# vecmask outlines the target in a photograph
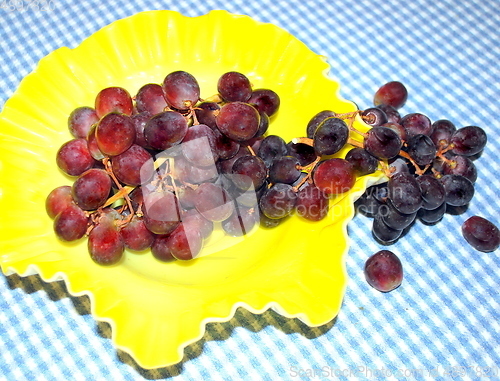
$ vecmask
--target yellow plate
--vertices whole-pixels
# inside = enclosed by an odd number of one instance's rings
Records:
[[[71,138],[67,128],[67,117],[74,108],[84,105],[92,106],[98,90],[110,86],[123,86],[133,95],[146,82],[160,83],[169,71],[186,70],[199,80],[203,98],[215,94],[218,77],[225,72],[235,70],[245,73],[256,87],[272,88],[281,96],[281,107],[271,126],[270,133],[278,134],[286,140],[305,135],[306,122],[317,112],[328,108],[340,113],[356,110],[355,105],[338,97],[338,84],[326,76],[328,66],[323,57],[317,55],[288,33],[272,25],[257,22],[249,17],[216,11],[191,19],[173,11],[150,11],[117,21],[97,32],[75,49],[60,48],[41,60],[36,70],[22,81],[18,90],[6,103],[0,117],[0,216],[1,230],[0,265],[5,274],[17,273],[23,276],[38,273],[45,282],[64,279],[71,295],[90,295],[93,317],[111,324],[115,346],[131,354],[142,368],[155,368],[173,364],[182,360],[184,347],[202,337],[207,323],[229,320],[240,305],[256,314],[272,308],[286,317],[297,317],[310,326],[319,326],[333,319],[339,311],[346,286],[345,256],[348,246],[346,226],[354,214],[353,202],[369,184],[379,181],[381,174],[359,179],[352,191],[333,201],[328,218],[314,224],[294,216],[276,229],[259,229],[246,239],[228,242],[229,238],[209,244],[212,254],[189,262],[160,263],[149,254],[126,253],[125,261],[114,267],[102,267],[93,263],[87,252],[86,238],[72,244],[57,240],[44,207],[46,197],[53,188],[73,182],[56,167],[55,156],[58,147]],[[367,126],[357,121],[357,128],[366,130]]]

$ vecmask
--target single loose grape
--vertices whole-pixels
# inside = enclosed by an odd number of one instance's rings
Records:
[[[388,292],[395,289],[401,285],[403,278],[403,269],[401,261],[396,254],[388,250],[382,250],[372,255],[366,262],[364,270],[366,281],[374,288],[382,292]]]
[[[462,224],[462,232],[464,237],[471,246],[480,251],[489,252],[496,250],[500,245],[500,232],[497,226],[485,218],[478,216],[472,216]]]
[[[374,96],[374,105],[377,106],[383,104],[392,106],[397,109],[401,108],[406,102],[408,96],[408,92],[405,86],[401,82],[397,81],[392,81],[385,84],[379,88],[376,92]]]

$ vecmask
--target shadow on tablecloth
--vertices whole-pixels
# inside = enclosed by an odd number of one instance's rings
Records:
[[[187,346],[184,350],[184,357],[181,362],[167,367],[149,370],[140,367],[130,355],[124,351],[116,349],[119,360],[135,369],[138,373],[146,379],[155,380],[171,378],[182,373],[184,363],[197,357],[202,353],[205,343],[209,341],[223,341],[229,338],[236,327],[244,328],[252,332],[258,332],[267,327],[271,326],[287,334],[298,333],[309,339],[317,338],[331,329],[338,318],[320,327],[310,327],[299,320],[286,318],[272,310],[268,310],[261,314],[254,314],[243,308],[238,308],[233,318],[226,322],[220,323],[211,323],[207,324],[204,336],[198,341]],[[18,288],[29,294],[39,291],[44,290],[52,301],[56,302],[64,298],[70,298],[77,312],[81,315],[91,314],[90,298],[86,295],[80,296],[73,296],[68,291],[64,281],[48,282],[43,281],[38,274],[24,277],[14,274],[5,277],[11,289]],[[106,322],[96,321],[96,331],[99,336],[111,340],[111,326]]]

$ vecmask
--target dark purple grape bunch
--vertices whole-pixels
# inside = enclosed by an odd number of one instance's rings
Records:
[[[125,249],[138,252],[149,250],[160,261],[187,260],[197,257],[205,241],[218,225],[230,236],[240,236],[249,233],[259,221],[258,195],[264,193],[269,182],[269,171],[277,180],[286,175],[277,164],[271,172],[255,152],[269,126],[270,120],[279,109],[280,101],[278,94],[269,89],[253,89],[248,78],[239,72],[229,72],[222,75],[218,82],[218,94],[209,100],[200,99],[200,87],[195,77],[184,71],[176,71],[167,75],[161,84],[151,83],[141,86],[134,98],[122,87],[105,88],[97,94],[94,107],[83,106],[73,110],[68,119],[68,127],[74,138],[63,145],[56,154],[57,165],[66,174],[74,179],[73,185],[57,187],[47,197],[46,208],[50,217],[54,219],[54,230],[62,241],[75,241],[87,235],[90,256],[97,263],[107,265],[118,263],[123,256]]]
[[[361,162],[358,157],[371,156],[377,160],[383,162],[382,166],[389,178],[389,182],[369,188],[356,204],[359,211],[374,218],[372,232],[377,241],[383,244],[391,244],[405,234],[417,218],[425,224],[433,225],[441,220],[446,211],[456,214],[464,211],[474,195],[474,184],[477,178],[477,172],[474,161],[479,156],[487,142],[487,136],[482,128],[475,126],[468,126],[457,129],[453,123],[444,119],[433,122],[425,115],[420,113],[412,113],[401,116],[398,110],[405,104],[408,94],[406,88],[400,82],[394,81],[385,84],[376,91],[374,98],[374,106],[361,112],[362,119],[372,127],[364,137],[363,147],[355,150],[356,163]]]

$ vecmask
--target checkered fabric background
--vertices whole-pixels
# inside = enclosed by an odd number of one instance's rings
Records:
[[[309,328],[297,320],[286,319],[272,311],[256,316],[242,309],[227,323],[210,324],[203,339],[187,348],[184,361],[174,366],[150,371],[139,368],[130,357],[113,348],[109,324],[96,322],[90,314],[89,299],[71,297],[61,282],[45,284],[37,277],[0,276],[0,380],[137,380],[148,379],[199,380],[407,379],[477,379],[481,376],[500,379],[500,252],[480,253],[468,246],[460,233],[461,223],[474,214],[484,216],[499,225],[500,188],[499,161],[500,144],[496,134],[500,132],[500,3],[496,0],[386,0],[218,1],[153,1],[139,0],[83,1],[53,0],[48,2],[53,10],[19,9],[37,1],[0,1],[0,106],[10,97],[23,77],[34,69],[41,58],[61,46],[74,47],[95,31],[116,20],[145,10],[172,9],[189,16],[199,16],[213,9],[224,9],[278,25],[296,36],[317,53],[327,56],[331,67],[331,76],[341,83],[342,95],[364,108],[371,106],[373,92],[388,80],[401,80],[411,93],[402,113],[423,112],[433,120],[447,117],[458,126],[479,125],[489,134],[489,143],[477,165],[479,173],[475,196],[468,210],[460,216],[447,215],[435,228],[416,223],[407,236],[389,248],[399,255],[405,268],[405,280],[400,288],[388,294],[378,293],[365,282],[362,269],[368,256],[382,248],[371,237],[371,220],[358,214],[348,226],[352,243],[346,260],[350,281],[340,314],[333,322],[317,328]]]

